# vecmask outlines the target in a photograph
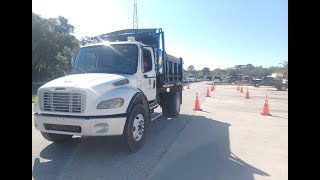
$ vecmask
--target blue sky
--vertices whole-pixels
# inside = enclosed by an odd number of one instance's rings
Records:
[[[241,64],[251,64],[264,67],[279,66],[283,61],[288,60],[288,0],[188,0],[138,0],[138,16],[139,28],[161,28],[165,31],[166,49],[168,53],[177,57],[183,57],[185,64],[185,68],[192,64],[197,70],[207,66],[212,70],[216,68],[226,68]],[[93,36],[121,29],[132,28],[133,0],[32,0],[32,11],[46,18],[53,17],[63,16],[69,20],[69,23],[75,26],[75,37],[80,38],[86,36]]]

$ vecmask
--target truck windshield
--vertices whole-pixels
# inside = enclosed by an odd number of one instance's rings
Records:
[[[74,67],[73,68],[71,74],[90,73],[104,73],[127,74],[132,74],[136,73],[137,69],[138,55],[138,46],[131,44],[118,44],[116,45],[102,45],[86,47],[80,49],[75,61]]]

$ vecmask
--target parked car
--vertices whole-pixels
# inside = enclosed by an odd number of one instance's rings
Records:
[[[243,76],[243,83],[251,83],[252,79],[251,77],[246,75],[247,76]]]
[[[287,90],[288,86],[288,80],[280,78],[281,79],[277,79],[275,78],[270,76],[266,76],[261,79],[255,79],[251,81],[253,82],[251,82],[255,87],[259,87],[261,85],[268,86],[272,86],[278,89],[278,90],[282,90],[283,91]]]
[[[215,76],[213,80],[213,82],[222,82],[222,78],[219,76]]]

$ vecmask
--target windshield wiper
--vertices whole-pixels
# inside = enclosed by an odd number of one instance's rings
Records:
[[[124,72],[117,68],[119,67],[115,66],[107,65],[109,66],[102,67],[104,66],[97,67],[100,68],[107,69],[108,71],[108,74],[109,73],[113,73],[126,74]],[[110,71],[111,71],[113,72],[109,72]]]
[[[85,73],[87,73],[85,70],[79,67],[77,67],[73,69],[80,70]]]
[[[109,73],[113,73],[126,74],[124,72],[118,69],[114,68],[110,69],[112,72]]]

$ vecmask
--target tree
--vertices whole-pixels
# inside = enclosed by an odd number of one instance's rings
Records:
[[[210,72],[210,69],[208,67],[204,67],[202,70],[203,75],[208,76]]]
[[[211,71],[211,75],[214,76],[218,76],[222,78],[226,77],[227,75],[228,77],[228,69],[222,69],[216,68],[218,69],[213,69],[215,70]]]
[[[288,68],[288,61],[285,61],[281,64],[286,68]]]
[[[243,74],[247,75],[251,77],[254,75],[253,70],[256,68],[251,64],[247,64],[247,65],[243,67]]]
[[[90,37],[86,36],[81,38],[80,39],[80,45],[84,46],[85,45],[89,43],[91,39]]]
[[[43,18],[36,14],[32,12],[32,81],[41,81],[44,79],[50,79],[55,78],[66,75],[70,71],[71,67],[70,61],[71,54],[75,52],[79,49],[79,41],[72,34],[74,31],[74,27],[68,23],[67,19],[61,16],[57,18],[48,18],[50,19]]]
[[[66,34],[69,34],[74,33],[74,26],[68,23],[68,19],[65,18],[61,16],[58,17],[58,22],[60,26],[60,29],[59,30]]]
[[[190,65],[187,69],[189,70],[187,71],[193,72],[195,69],[196,68],[192,65]]]
[[[284,68],[284,75],[288,80],[288,61],[284,61],[282,64]]]

